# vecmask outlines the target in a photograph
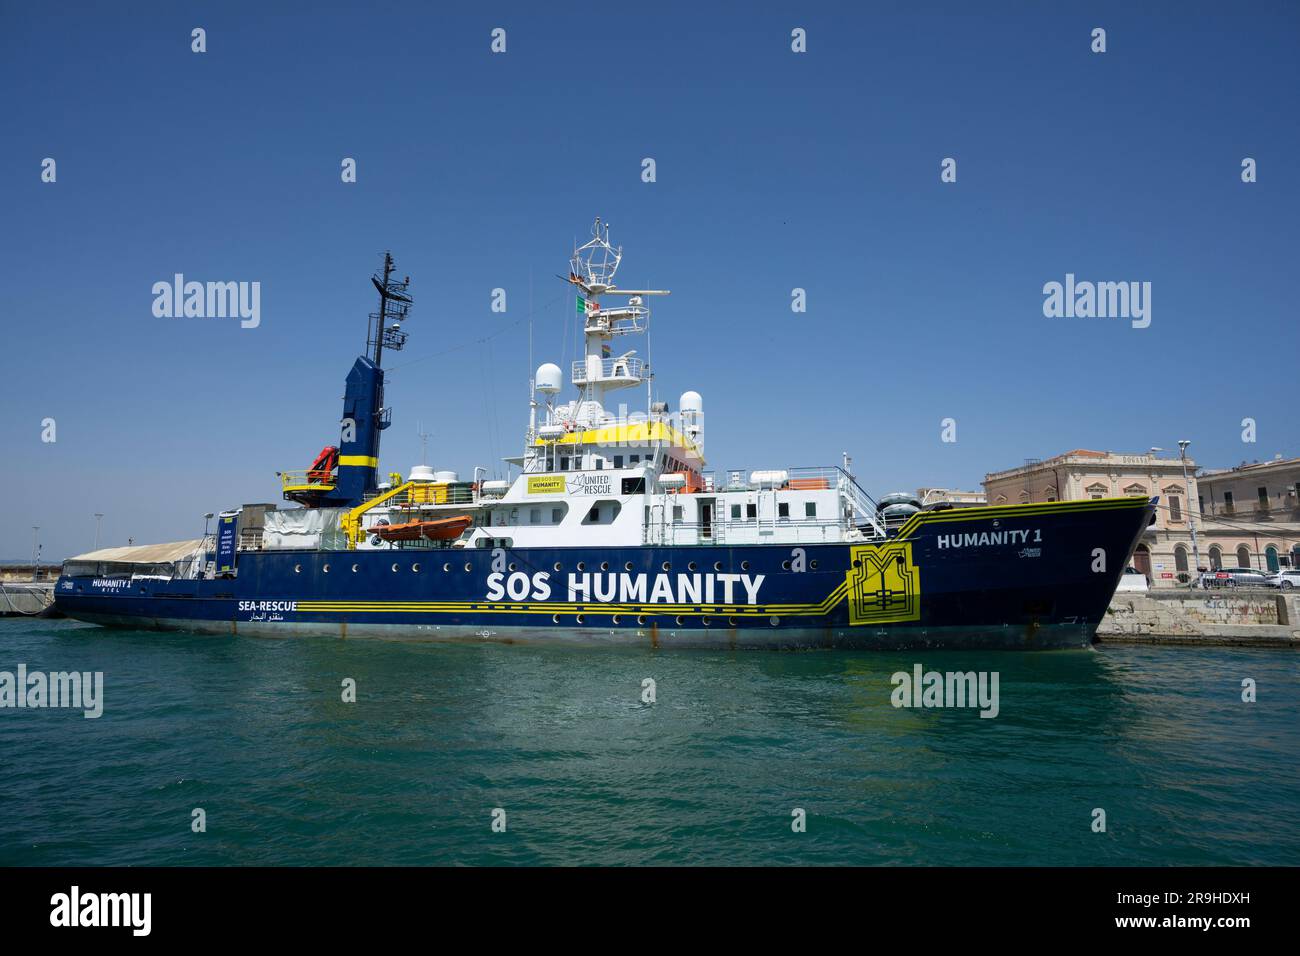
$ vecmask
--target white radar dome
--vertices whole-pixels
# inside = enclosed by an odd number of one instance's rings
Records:
[[[538,367],[536,374],[536,390],[546,394],[557,394],[562,390],[563,380],[561,369],[553,363],[546,363]]]
[[[697,392],[692,390],[683,393],[679,399],[679,409],[681,414],[702,414],[702,396]]]
[[[407,481],[426,481],[431,482],[435,480],[435,474],[434,470],[431,466],[423,465],[418,465],[411,468]]]

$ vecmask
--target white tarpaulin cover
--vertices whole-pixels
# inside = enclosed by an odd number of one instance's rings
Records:
[[[263,549],[341,549],[346,547],[346,537],[340,529],[340,520],[345,509],[321,508],[304,508],[266,512],[262,542]]]
[[[82,562],[106,562],[145,564],[159,564],[185,560],[199,550],[203,543],[202,538],[184,541],[128,547],[106,548],[79,555],[67,560]]]

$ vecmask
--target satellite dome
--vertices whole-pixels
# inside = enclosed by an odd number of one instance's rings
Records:
[[[558,394],[562,389],[562,373],[559,367],[552,363],[545,363],[538,367],[536,374],[536,390],[546,394]]]

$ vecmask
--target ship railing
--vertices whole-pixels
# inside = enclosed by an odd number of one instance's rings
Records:
[[[302,470],[298,471],[286,471],[280,472],[283,489],[313,487],[323,491],[335,488],[336,480],[333,474],[322,470]]]
[[[641,359],[628,357],[601,358],[598,379],[593,379],[590,374],[587,360],[579,360],[572,363],[572,382],[576,385],[582,385],[594,380],[623,380],[640,381],[644,380],[645,366]]]
[[[844,541],[847,528],[838,520],[810,518],[798,519],[779,518],[774,522],[763,520],[718,520],[706,523],[696,522],[653,522],[643,526],[642,544],[677,546],[695,546],[781,543],[830,543]]]
[[[841,467],[832,465],[788,468],[789,486],[796,487],[800,485],[807,487],[814,482],[827,482],[821,487],[834,488],[839,492],[841,500],[848,506],[849,512],[847,516],[855,527],[862,529],[867,536],[883,538],[887,536],[886,528],[878,516],[878,507],[876,502],[857,482],[855,478]]]

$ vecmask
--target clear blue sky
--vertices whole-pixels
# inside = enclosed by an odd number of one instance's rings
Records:
[[[652,344],[662,398],[693,388],[704,394],[707,456],[716,470],[832,463],[847,449],[869,490],[978,485],[985,473],[1077,447],[1136,452],[1190,438],[1195,459],[1214,467],[1300,452],[1296,286],[1300,15],[1295,4],[815,4],[740,4],[544,5],[170,3],[26,4],[0,3],[2,383],[0,557],[28,556],[34,523],[51,559],[89,549],[100,510],[105,544],[174,540],[201,532],[203,511],[278,498],[277,469],[303,468],[336,435],[343,376],[362,344],[379,253],[391,248],[417,299],[408,349],[394,363],[383,467],[404,471],[421,457],[416,421],[431,432],[429,463],[465,472],[519,449],[527,419],[528,312],[534,306],[534,363],[571,357],[572,294],[556,278],[598,214],[627,249],[620,280],[674,290],[655,305]],[[150,286],[179,272],[192,279],[261,281],[261,327],[245,331],[233,320],[154,318]],[[1044,318],[1042,285],[1070,272],[1085,280],[1152,282],[1152,322]],[[357,158],[359,182],[340,183],[341,158]],[[942,158],[958,159],[957,184],[939,182]],[[805,27],[809,53],[790,52],[790,30]],[[507,29],[507,54],[490,53],[490,30]],[[807,289],[808,313],[790,312],[791,288]],[[1259,183],[1240,182],[1240,161],[1258,160]],[[489,311],[492,288],[507,289],[508,313]],[[958,420],[958,443],[940,442],[942,418]],[[1242,444],[1242,418],[1258,420],[1258,444]],[[208,53],[189,52],[194,26],[206,28]],[[1094,26],[1107,29],[1107,53],[1089,52]],[[39,181],[44,157],[57,159],[57,184]],[[57,443],[40,442],[44,417],[57,420]],[[657,183],[640,181],[645,156],[657,160]]]

